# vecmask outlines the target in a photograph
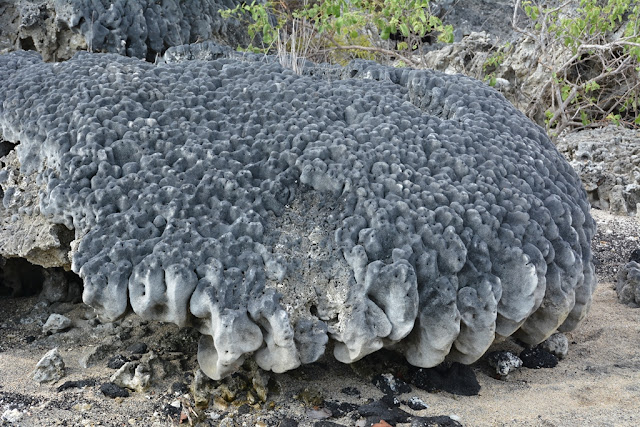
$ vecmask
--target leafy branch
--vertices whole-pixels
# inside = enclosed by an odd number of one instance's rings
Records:
[[[551,77],[531,102],[526,112],[531,118],[541,111],[545,112],[547,129],[555,136],[566,129],[577,129],[601,126],[607,122],[630,126],[640,126],[640,5],[630,0],[581,0],[573,12],[567,9],[573,2],[566,2],[557,7],[547,7],[538,0],[517,0],[514,8],[513,25],[515,30],[528,36],[535,42],[539,55],[539,62],[547,71]],[[533,25],[527,28],[517,27],[518,15],[522,9]]]
[[[453,27],[442,24],[440,19],[430,13],[429,0],[353,0],[303,1],[300,5],[284,0],[268,0],[262,4],[254,1],[250,4],[244,4],[221,12],[223,17],[249,18],[248,30],[255,43],[250,49],[262,52],[276,52],[281,58],[302,57],[319,62],[345,63],[354,58],[375,59],[381,61],[400,60],[406,64],[414,66],[420,65],[420,55],[415,55],[429,38],[437,34],[437,40],[451,42],[453,38]]]

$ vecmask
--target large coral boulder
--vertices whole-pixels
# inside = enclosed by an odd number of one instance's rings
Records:
[[[310,66],[301,77],[272,61],[220,51],[209,61],[184,61],[155,65],[117,55],[81,53],[65,63],[48,64],[32,53],[18,52],[0,56],[0,124],[5,139],[14,143],[22,174],[41,184],[39,207],[32,212],[75,231],[77,241],[72,254],[72,269],[84,279],[83,299],[107,319],[117,319],[130,308],[143,318],[196,326],[203,333],[198,356],[204,373],[216,379],[233,372],[248,354],[263,368],[281,372],[318,359],[331,338],[336,359],[349,363],[383,347],[395,348],[416,366],[429,367],[448,359],[470,364],[481,356],[497,336],[513,335],[531,344],[541,342],[557,330],[571,330],[586,315],[596,283],[589,244],[595,228],[579,179],[539,127],[534,125],[491,88],[468,78],[425,70],[395,69],[359,61],[346,68]]]

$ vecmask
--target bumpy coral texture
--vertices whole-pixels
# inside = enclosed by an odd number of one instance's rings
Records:
[[[84,300],[108,319],[118,319],[129,307],[144,318],[196,326],[203,333],[198,356],[203,371],[215,379],[232,372],[251,354],[263,368],[281,372],[318,359],[331,338],[337,360],[352,362],[383,347],[399,350],[413,365],[429,367],[448,359],[470,364],[481,356],[497,336],[515,335],[529,343],[540,342],[557,330],[571,330],[585,316],[596,284],[589,245],[595,228],[580,180],[544,134],[495,91],[471,79],[424,70],[392,69],[361,61],[342,68],[312,66],[301,77],[271,61],[239,60],[226,56],[208,61],[187,61],[157,65],[115,55],[81,53],[65,63],[45,64],[34,54],[21,52],[0,56],[0,122],[5,139],[15,142],[23,174],[36,177],[42,186],[40,210],[75,231],[79,242],[71,267],[84,279]]]
[[[242,43],[246,37],[238,20],[224,20],[220,14],[220,10],[233,8],[241,2],[234,0],[190,0],[186,1],[174,0],[114,0],[110,1],[82,0],[53,0],[53,5],[58,25],[67,27],[80,32],[84,36],[88,48],[96,51],[117,53],[124,55],[153,60],[171,46],[176,46],[202,39],[207,40],[213,38],[224,39],[228,43],[235,46]]]

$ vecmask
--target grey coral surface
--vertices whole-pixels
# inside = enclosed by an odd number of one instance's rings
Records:
[[[262,368],[280,372],[317,360],[330,344],[337,359],[349,363],[386,346],[403,353],[411,364],[431,368],[446,359],[469,364],[481,357],[497,336],[515,335],[529,343],[541,342],[557,330],[572,330],[587,312],[596,283],[589,245],[596,227],[578,177],[538,126],[534,125],[492,89],[472,79],[425,70],[396,69],[359,61],[344,68],[311,65],[301,77],[275,63],[224,52],[209,61],[181,61],[156,65],[112,54],[80,53],[64,63],[44,64],[34,52],[14,52],[0,58],[0,124],[5,139],[14,142],[23,175],[34,176],[41,186],[39,210],[54,222],[75,230],[78,243],[72,257],[72,268],[84,281],[83,300],[107,319],[116,319],[130,308],[143,318],[196,326],[203,333],[197,357],[204,372],[214,379],[230,374],[251,354]]]
[[[246,42],[246,36],[239,22],[233,19],[223,19],[220,14],[221,10],[234,8],[240,2],[236,0],[191,0],[187,1],[169,0],[117,0],[113,1],[77,0],[52,0],[58,27],[69,28],[79,31],[84,37],[89,49],[154,60],[155,55],[162,54],[168,47],[213,38],[223,39],[233,46]]]

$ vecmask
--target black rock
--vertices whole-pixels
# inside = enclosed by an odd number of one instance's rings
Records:
[[[27,336],[25,339],[26,343],[31,343],[35,341],[36,339],[36,337],[34,336]]]
[[[391,374],[380,374],[373,377],[372,381],[373,385],[377,387],[386,395],[397,395],[405,393],[411,392],[411,387],[403,381],[397,378]]]
[[[359,414],[367,420],[367,425],[371,425],[368,423],[376,423],[383,420],[393,426],[398,423],[405,423],[410,419],[411,415],[408,413],[397,407],[389,407],[385,402],[381,401],[375,401],[371,403],[360,406],[358,409]]]
[[[130,360],[120,354],[117,354],[111,358],[107,363],[107,367],[113,369],[118,369],[122,368],[122,366]]]
[[[341,424],[339,424],[332,422],[324,420],[322,421],[318,421],[313,424],[314,427],[345,427]]]
[[[360,392],[357,388],[349,386],[350,387],[345,387],[341,389],[341,393],[342,393],[349,396],[360,396],[361,393]]]
[[[284,418],[284,419],[280,421],[277,425],[279,427],[298,427],[299,423],[299,422],[294,419],[290,418]]]
[[[105,383],[100,386],[100,390],[105,396],[113,398],[120,397],[129,397],[129,392],[125,389],[120,387],[113,383]]]
[[[407,406],[413,410],[420,411],[418,410],[423,410],[428,408],[428,405],[422,400],[416,397],[412,397],[412,398],[404,402]]]
[[[148,350],[148,345],[142,342],[137,342],[130,345],[126,350],[133,354],[145,354]]]
[[[168,404],[163,406],[162,412],[168,416],[177,418],[182,412],[182,408],[173,406],[173,405]]]
[[[242,415],[250,413],[252,409],[248,404],[242,404],[242,405],[238,407],[237,412],[240,415]]]
[[[174,382],[171,387],[172,392],[175,393],[182,394],[180,395],[187,394],[189,391],[188,387],[185,383],[181,382]]]
[[[462,424],[458,422],[447,416],[434,416],[432,417],[416,417],[412,419],[411,423],[411,427],[462,427]]]
[[[495,351],[488,354],[486,358],[489,365],[494,368],[497,376],[503,379],[511,372],[522,366],[522,360],[510,351],[504,351]]]
[[[88,386],[94,386],[96,382],[94,379],[86,379],[88,380],[67,381],[58,387],[57,390],[59,392],[72,388],[80,388]]]
[[[635,262],[640,263],[640,248],[633,250],[631,254],[628,262]]]
[[[478,394],[481,387],[477,380],[475,373],[471,367],[457,363],[450,364],[446,362],[433,368],[420,368],[410,370],[408,377],[411,384],[428,392],[443,391],[458,395],[471,396]]]
[[[380,400],[390,408],[397,407],[399,407],[401,402],[395,397],[390,395],[384,395]]]
[[[558,358],[553,354],[541,347],[533,347],[535,348],[526,349],[521,352],[519,356],[523,363],[523,366],[529,368],[533,369],[546,368],[552,368],[558,365]]]
[[[324,407],[330,410],[332,414],[332,416],[336,418],[340,418],[350,413],[358,410],[359,405],[345,402],[341,403],[336,402],[332,401],[324,401]]]

